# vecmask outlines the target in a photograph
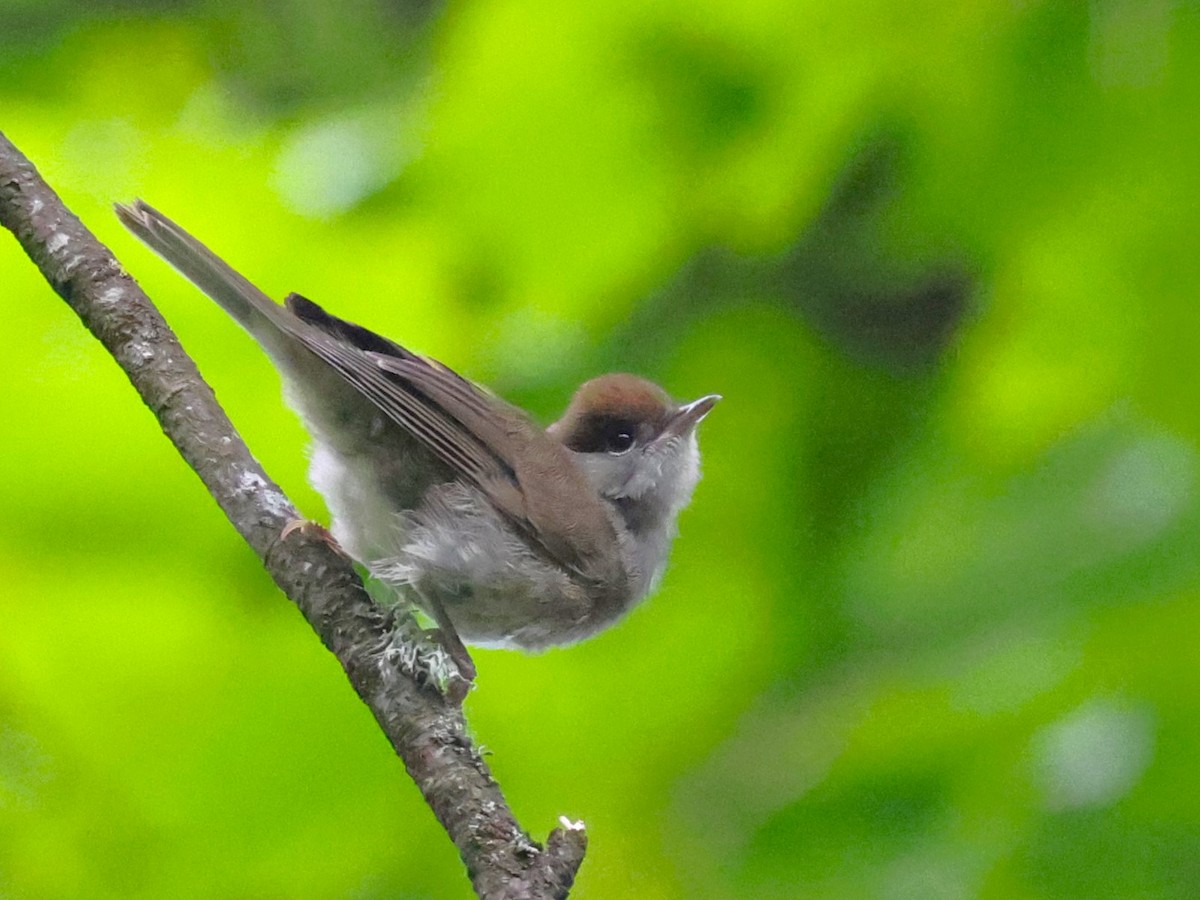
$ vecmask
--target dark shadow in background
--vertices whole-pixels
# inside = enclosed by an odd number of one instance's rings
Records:
[[[779,558],[788,568],[781,583],[796,585],[775,611],[782,627],[790,616],[805,620],[802,628],[780,628],[783,643],[793,634],[801,646],[780,648],[785,658],[797,660],[797,677],[835,661],[853,643],[855,624],[845,613],[838,588],[845,542],[864,525],[866,495],[897,454],[926,424],[944,361],[974,309],[979,268],[963,255],[948,253],[925,259],[902,258],[888,248],[885,218],[899,201],[907,171],[905,132],[886,127],[865,138],[835,183],[823,209],[786,252],[771,258],[748,258],[714,247],[695,255],[659,294],[638,307],[630,321],[614,335],[605,357],[621,359],[634,370],[655,371],[670,340],[707,315],[751,301],[771,300],[803,320],[820,348],[809,403],[799,416],[780,416],[800,424],[777,437],[793,449],[792,482],[780,486],[795,499],[791,521],[782,524],[790,547]],[[951,243],[938,234],[921,245],[937,247]],[[732,397],[728,402],[753,403],[753,397]]]

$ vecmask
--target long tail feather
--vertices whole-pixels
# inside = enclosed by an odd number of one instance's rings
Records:
[[[141,200],[136,200],[132,205],[116,204],[115,211],[121,222],[135,235],[221,306],[273,354],[279,351],[281,329],[286,330],[284,318],[291,315],[199,241],[169,218]]]

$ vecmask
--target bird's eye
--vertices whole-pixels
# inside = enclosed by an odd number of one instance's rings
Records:
[[[621,428],[610,433],[607,438],[606,445],[606,449],[611,453],[618,454],[626,452],[633,446],[634,440],[634,436],[632,430],[625,428]]]

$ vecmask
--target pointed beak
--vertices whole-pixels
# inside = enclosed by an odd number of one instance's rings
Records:
[[[710,394],[679,407],[671,417],[664,431],[664,435],[679,436],[689,433],[711,410],[722,397],[718,394]]]

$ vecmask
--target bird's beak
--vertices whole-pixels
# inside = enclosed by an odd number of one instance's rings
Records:
[[[679,407],[672,415],[663,432],[664,436],[676,437],[688,434],[711,410],[722,397],[718,394],[710,394]]]

